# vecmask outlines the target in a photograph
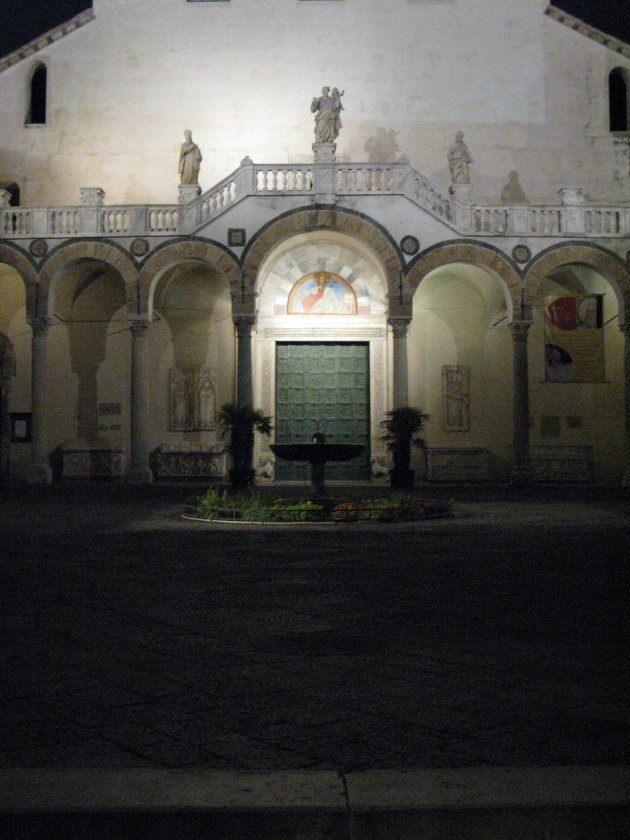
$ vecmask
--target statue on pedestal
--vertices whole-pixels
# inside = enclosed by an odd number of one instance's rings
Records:
[[[468,149],[463,140],[463,132],[458,131],[455,136],[455,141],[450,148],[447,156],[453,185],[462,184],[470,184],[470,179],[469,164],[473,162]]]
[[[341,101],[344,91],[339,92],[338,88],[333,88],[332,95],[329,87],[324,86],[320,96],[313,98],[310,108],[315,115],[315,143],[333,143],[337,137],[342,126],[340,112],[343,107]]]
[[[198,185],[198,179],[202,157],[199,147],[192,141],[192,132],[187,128],[184,133],[185,140],[180,149],[179,163],[180,185]]]

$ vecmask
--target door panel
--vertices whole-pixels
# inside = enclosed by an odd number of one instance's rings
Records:
[[[365,453],[354,461],[326,465],[326,480],[369,480],[369,345],[365,343],[277,343],[276,348],[276,393],[275,440],[279,443],[298,443],[310,442],[314,431],[318,428],[324,433],[328,443],[363,443],[366,447]],[[279,480],[310,480],[310,466],[306,464],[292,463],[276,459],[275,477]]]

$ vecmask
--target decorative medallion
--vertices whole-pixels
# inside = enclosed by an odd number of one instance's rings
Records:
[[[531,258],[531,249],[526,245],[520,244],[513,247],[512,255],[515,261],[519,263],[527,263]]]
[[[241,228],[228,228],[228,245],[231,247],[243,247],[246,243],[246,230]]]
[[[35,239],[31,241],[29,247],[29,251],[31,255],[37,258],[43,257],[48,251],[48,246],[45,240],[41,239]]]
[[[420,248],[420,244],[418,239],[414,236],[410,235],[406,235],[401,239],[400,245],[402,252],[407,255],[414,255],[418,252]]]
[[[130,249],[132,254],[137,257],[141,257],[146,255],[149,250],[149,244],[147,240],[143,238],[135,238],[131,243]]]

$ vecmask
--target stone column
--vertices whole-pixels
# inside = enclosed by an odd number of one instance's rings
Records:
[[[149,464],[148,441],[148,404],[149,398],[148,377],[148,322],[144,320],[132,320],[130,326],[132,337],[131,379],[131,442],[130,465],[127,477],[128,483],[138,485],[151,483],[153,479]]]
[[[27,473],[27,481],[31,484],[47,484],[51,481],[52,473],[48,458],[47,421],[47,341],[48,329],[51,323],[47,317],[37,317],[30,320],[32,331],[31,376],[31,461]]]
[[[252,315],[238,315],[233,317],[237,336],[237,368],[236,401],[239,406],[248,405],[253,406],[253,382],[251,332],[256,318]]]
[[[407,340],[410,318],[390,318],[387,322],[391,325],[393,332],[393,385],[392,389],[393,401],[393,408],[408,407],[408,361]]]
[[[625,430],[626,451],[625,458],[625,465],[622,480],[623,486],[630,486],[630,322],[619,326],[623,333],[624,339],[624,348],[623,352],[624,366],[624,386]]]
[[[528,331],[531,325],[530,321],[513,321],[510,325],[513,342],[513,445],[512,484],[528,484],[531,480],[531,475],[529,459],[529,397],[527,341]]]

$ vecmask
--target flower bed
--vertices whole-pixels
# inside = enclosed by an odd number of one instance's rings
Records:
[[[261,493],[233,495],[210,488],[187,513],[195,518],[216,521],[289,523],[310,522],[406,522],[443,517],[450,513],[450,501],[426,501],[409,494],[394,494],[386,497],[371,499],[350,499],[336,502],[302,501],[274,497]]]

